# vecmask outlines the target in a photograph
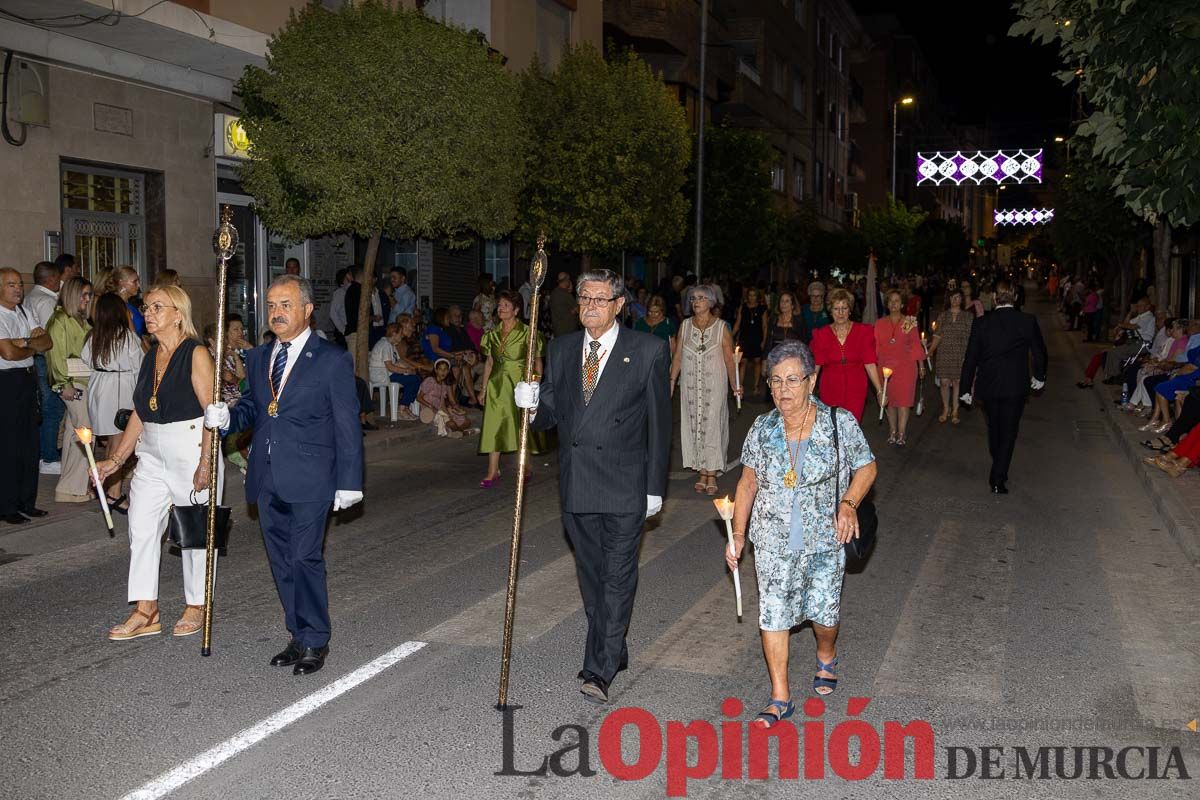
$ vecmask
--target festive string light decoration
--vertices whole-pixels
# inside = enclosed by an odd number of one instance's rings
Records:
[[[917,154],[917,185],[931,184],[938,185],[948,182],[958,185],[970,181],[977,185],[987,182],[998,184],[1007,183],[1041,183],[1043,151],[1039,149],[1030,151],[954,151],[922,152]]]
[[[998,226],[1003,225],[1018,225],[1041,224],[1047,223],[1053,220],[1054,214],[1054,209],[1008,209],[1008,210],[994,210],[994,224]]]

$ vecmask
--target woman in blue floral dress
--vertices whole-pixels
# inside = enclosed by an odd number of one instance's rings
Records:
[[[816,640],[817,668],[812,687],[818,695],[830,695],[836,686],[836,649],[845,561],[844,544],[858,535],[857,506],[869,491],[876,477],[875,458],[851,412],[836,410],[839,454],[833,447],[834,412],[813,394],[817,369],[807,345],[791,340],[776,346],[767,357],[768,382],[776,408],[756,419],[744,443],[742,453],[743,471],[736,490],[733,550],[726,549],[726,563],[733,569],[742,553],[747,529],[754,545],[760,607],[760,630],[771,686],[771,700],[756,720],[768,728],[795,713],[788,681],[788,649],[790,629],[810,619]]]

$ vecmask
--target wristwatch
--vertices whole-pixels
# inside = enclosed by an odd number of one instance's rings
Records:
[[[839,502],[849,505],[852,509],[857,510],[858,508],[858,504],[848,498],[844,498]]]

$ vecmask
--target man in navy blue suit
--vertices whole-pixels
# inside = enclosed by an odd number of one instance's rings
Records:
[[[246,481],[246,501],[256,503],[269,560],[291,638],[286,648],[271,660],[272,666],[293,666],[293,675],[311,674],[322,667],[329,648],[330,628],[323,543],[328,512],[350,507],[363,498],[363,460],[362,437],[351,355],[312,333],[309,321],[314,308],[311,285],[299,276],[282,275],[271,284],[267,297],[268,320],[277,341],[252,349],[245,360],[248,389],[231,409],[221,402],[207,407],[204,424],[225,434],[253,428],[253,437]]]

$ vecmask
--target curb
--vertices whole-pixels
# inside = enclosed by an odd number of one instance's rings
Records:
[[[1100,398],[1101,413],[1108,425],[1110,432],[1129,461],[1140,482],[1149,495],[1155,508],[1162,517],[1170,535],[1180,547],[1191,564],[1200,566],[1200,521],[1184,499],[1172,487],[1167,477],[1158,475],[1156,470],[1147,467],[1140,459],[1150,452],[1140,446],[1139,441],[1146,434],[1132,429],[1122,422],[1122,416],[1113,404],[1114,396],[1102,383],[1094,383],[1093,390]],[[1073,337],[1067,336],[1078,363],[1081,353],[1080,342]],[[1057,311],[1053,314],[1057,320]]]
[[[1095,384],[1101,397],[1101,410],[1114,437],[1129,460],[1157,510],[1163,518],[1170,534],[1193,565],[1200,565],[1200,525],[1194,513],[1190,511],[1189,506],[1170,485],[1170,478],[1154,474],[1157,470],[1149,469],[1140,459],[1149,452],[1137,443],[1142,434],[1133,435],[1120,420],[1109,392],[1103,391],[1100,384]]]

